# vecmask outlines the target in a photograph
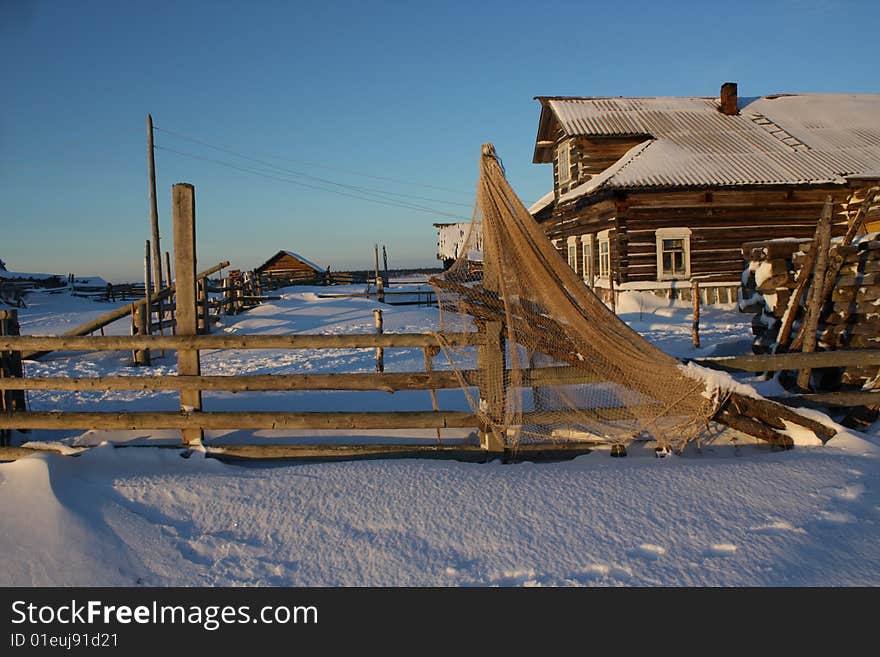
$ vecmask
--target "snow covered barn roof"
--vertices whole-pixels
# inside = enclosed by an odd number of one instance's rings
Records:
[[[848,175],[880,170],[880,94],[788,94],[738,99],[736,114],[721,113],[719,98],[621,98],[537,97],[543,105],[533,162],[552,162],[557,140],[568,137],[639,139],[615,164],[559,197],[562,203],[610,189],[635,189],[792,184],[844,184]]]
[[[298,261],[307,267],[317,272],[322,272],[326,269],[294,252],[286,250],[280,250],[271,257],[256,269],[258,271],[265,269],[274,263],[281,260],[285,260],[289,261],[291,259]]]

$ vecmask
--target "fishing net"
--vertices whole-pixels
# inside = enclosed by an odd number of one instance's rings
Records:
[[[441,329],[437,337],[473,409],[480,419],[486,442],[512,449],[521,443],[559,442],[574,440],[624,444],[635,439],[655,440],[662,446],[679,449],[705,429],[720,401],[708,393],[704,379],[690,377],[675,359],[659,350],[617,318],[564,261],[506,181],[504,171],[492,144],[483,145],[476,205],[469,233],[456,261],[444,274],[431,278],[440,304]],[[443,333],[480,331],[482,344],[476,350],[452,346],[443,339]],[[478,249],[478,237],[482,237],[482,250]]]

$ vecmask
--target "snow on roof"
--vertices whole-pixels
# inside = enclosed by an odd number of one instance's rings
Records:
[[[751,185],[845,183],[846,176],[880,171],[880,94],[800,94],[741,99],[740,114],[733,116],[720,113],[716,98],[542,98],[567,136],[640,137],[644,140],[609,169],[565,194],[560,203],[608,189],[627,189],[685,187],[717,187]]]
[[[310,267],[320,272],[326,270],[326,268],[322,267],[314,262],[294,252],[286,250],[282,252],[288,255],[299,260]]]
[[[270,263],[274,259],[280,255],[285,254],[294,258],[302,262],[316,271],[321,272],[326,271],[326,268],[322,267],[319,265],[294,252],[287,250],[280,250],[268,259],[258,267],[255,269],[261,269]]]
[[[55,278],[64,278],[57,274],[38,273],[16,272],[4,270],[0,270],[0,279],[13,280],[23,279],[28,280],[47,280]]]
[[[533,215],[541,211],[553,203],[554,199],[554,190],[552,190],[544,195],[528,208],[529,213]]]

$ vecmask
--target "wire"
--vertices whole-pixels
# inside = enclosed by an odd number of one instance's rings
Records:
[[[467,221],[470,219],[461,215],[457,215],[427,207],[405,202],[353,194],[316,185],[269,173],[262,170],[238,165],[238,164],[174,149],[156,144],[154,148],[182,156],[213,163],[222,166],[266,178],[288,183],[307,188],[314,189],[343,196],[393,207],[397,207]],[[372,192],[362,192],[368,194]]]
[[[470,207],[470,204],[398,193],[372,188],[366,188],[342,183],[285,168],[267,161],[244,154],[226,147],[220,146],[192,137],[154,126],[154,129],[172,136],[248,160],[294,175],[363,192],[367,191],[396,196],[406,197],[440,203]],[[409,182],[346,170],[336,169],[349,173],[376,179],[392,181],[402,184],[424,187],[462,194],[468,194],[467,192],[413,182]],[[291,159],[272,155],[266,157],[296,162]],[[323,165],[310,164],[309,166],[317,166],[323,168],[334,169]]]

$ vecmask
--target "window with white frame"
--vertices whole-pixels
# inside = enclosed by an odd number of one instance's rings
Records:
[[[593,235],[584,235],[581,237],[582,243],[582,275],[583,279],[587,285],[592,286],[594,273],[593,268],[593,258],[592,254],[593,244]]]
[[[598,273],[598,278],[610,279],[611,270],[610,230],[600,231],[597,236],[598,240],[598,249],[599,253],[598,258],[599,262]]]
[[[678,228],[665,228],[656,230],[657,274],[659,280],[672,280],[689,279],[691,275],[690,266],[690,240],[691,230],[684,227]]]
[[[564,141],[557,147],[557,158],[558,180],[559,185],[563,185],[571,180],[571,172],[570,147],[568,141]]]
[[[567,260],[570,267],[576,272],[578,271],[577,262],[577,238],[572,236],[567,238]]]

